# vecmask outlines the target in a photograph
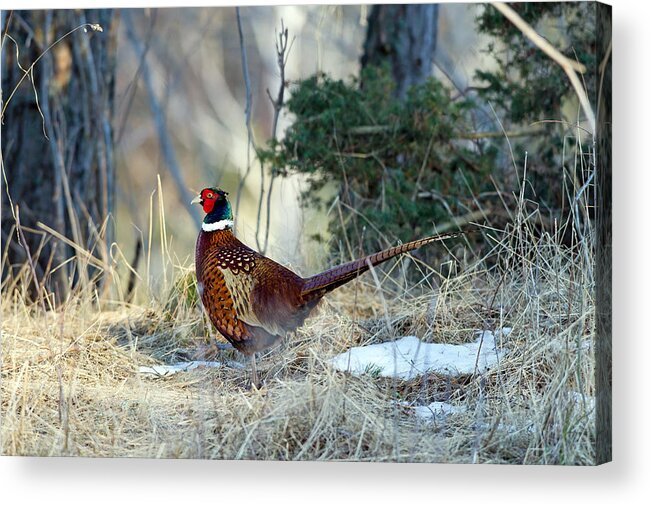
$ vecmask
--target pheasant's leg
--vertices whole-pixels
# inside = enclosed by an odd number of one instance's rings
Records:
[[[231,345],[233,344],[227,343],[215,342],[215,345],[218,350],[223,351],[228,350],[232,350],[235,348]]]
[[[259,386],[256,365],[255,353],[252,353],[250,356],[251,367],[252,371],[252,385],[254,385],[257,389]]]

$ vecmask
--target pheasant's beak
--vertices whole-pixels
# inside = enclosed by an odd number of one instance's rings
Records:
[[[191,202],[191,204],[202,204],[202,199],[201,195],[197,195]]]

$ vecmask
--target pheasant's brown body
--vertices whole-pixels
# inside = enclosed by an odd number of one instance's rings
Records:
[[[302,278],[290,270],[251,249],[238,240],[229,229],[209,232],[201,231],[197,241],[195,260],[198,285],[203,304],[214,326],[237,349],[247,355],[270,347],[287,332],[292,331],[301,326],[322,297],[328,292],[348,282],[369,269],[393,257],[442,238],[441,236],[431,237],[394,247],[352,262],[341,265],[309,278]]]
[[[403,244],[336,267],[308,278],[303,278],[281,265],[251,249],[238,240],[232,233],[233,220],[232,211],[225,192],[216,188],[205,188],[192,203],[201,203],[207,215],[197,241],[195,259],[198,287],[202,302],[214,326],[236,349],[253,357],[254,353],[272,346],[286,333],[294,330],[301,326],[322,297],[328,292],[350,281],[370,268],[400,254],[405,253],[432,242],[457,235],[453,233],[431,237]]]
[[[304,297],[302,293],[303,279],[288,269],[250,249],[236,238],[229,229],[210,232],[201,231],[197,243],[195,259],[198,285],[203,304],[212,322],[220,333],[239,351],[248,354],[270,347],[287,332],[300,326],[319,300]]]

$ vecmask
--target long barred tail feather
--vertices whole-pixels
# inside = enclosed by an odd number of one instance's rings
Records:
[[[378,265],[398,255],[414,250],[430,243],[464,235],[464,232],[449,232],[402,244],[332,268],[314,276],[305,279],[301,294],[304,300],[310,300],[315,298],[319,298],[328,292],[352,280],[356,277],[365,272],[372,266]]]

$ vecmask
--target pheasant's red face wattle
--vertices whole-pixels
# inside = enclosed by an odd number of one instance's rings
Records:
[[[203,209],[206,214],[209,214],[213,209],[216,201],[219,195],[209,188],[207,188],[201,191],[201,200]]]

